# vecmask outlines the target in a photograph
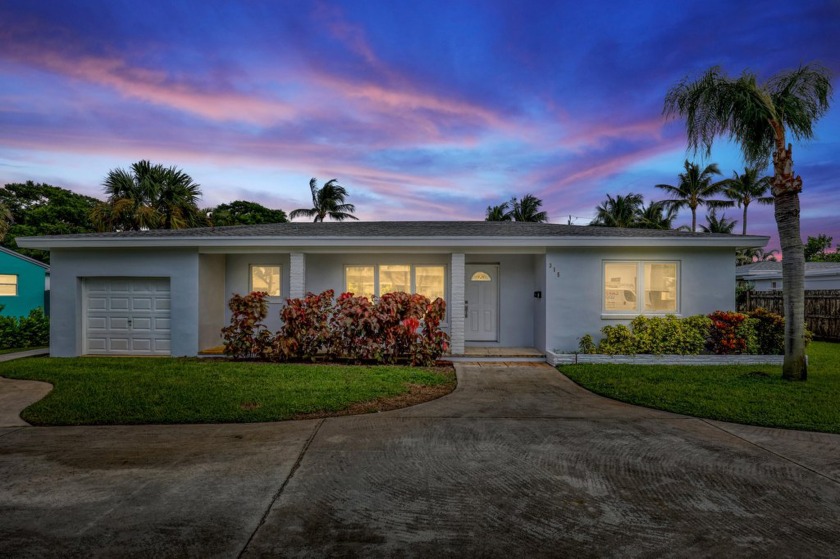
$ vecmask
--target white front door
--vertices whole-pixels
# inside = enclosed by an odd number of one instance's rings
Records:
[[[87,278],[85,282],[85,317],[86,321],[84,354],[157,355],[170,355],[170,287],[168,278]]]
[[[498,281],[498,265],[479,265],[471,264],[465,266],[465,323],[465,341],[498,341],[498,300],[499,296]]]

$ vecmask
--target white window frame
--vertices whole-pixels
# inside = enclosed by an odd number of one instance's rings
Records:
[[[253,267],[274,267],[278,268],[279,282],[279,295],[275,296],[269,295],[267,298],[271,301],[276,301],[282,299],[283,293],[283,268],[281,264],[273,263],[250,263],[248,269],[248,279],[249,293],[254,292],[253,279]]]
[[[0,295],[0,297],[17,297],[19,293],[19,275],[15,274],[0,274],[0,275],[14,277],[14,283],[0,282],[0,285],[10,285],[14,286],[14,293],[10,294]]]
[[[655,316],[664,316],[670,314],[679,316],[681,311],[681,260],[655,260],[651,259],[635,260],[616,259],[614,260],[603,260],[601,268],[600,296],[602,304],[601,312],[603,318],[633,318],[640,315]],[[676,276],[675,281],[676,292],[675,299],[675,311],[644,311],[644,294],[647,287],[644,282],[644,269],[646,264],[674,264]],[[636,309],[631,312],[626,309],[614,310],[606,308],[606,267],[610,264],[636,265]]]

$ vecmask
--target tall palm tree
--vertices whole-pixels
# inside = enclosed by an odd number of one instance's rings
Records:
[[[804,254],[800,230],[800,210],[799,193],[802,189],[802,179],[793,172],[792,146],[786,142],[788,133],[796,139],[813,138],[813,124],[827,112],[833,89],[829,72],[824,68],[806,65],[792,71],[780,73],[760,84],[754,74],[745,71],[739,78],[730,78],[718,67],[713,67],[693,82],[686,79],[669,90],[665,98],[664,114],[669,117],[685,117],[689,148],[696,152],[702,147],[705,154],[710,154],[714,139],[721,135],[738,142],[747,164],[762,167],[772,160],[774,172],[772,184],[776,219],[783,257],[782,263],[785,324],[785,353],[782,377],[792,380],[804,380],[808,377],[805,356]]]
[[[742,235],[747,235],[747,208],[753,201],[760,204],[769,205],[773,204],[773,196],[766,196],[771,188],[772,177],[766,176],[759,178],[759,167],[746,167],[743,174],[734,173],[732,178],[721,181],[724,196],[736,203],[738,207],[743,207]]]
[[[639,194],[630,193],[624,196],[616,194],[615,198],[608,194],[606,200],[596,207],[596,217],[589,225],[609,227],[621,227],[628,228],[638,226],[641,207],[643,204],[643,196]]]
[[[712,209],[706,217],[707,225],[701,225],[701,229],[705,232],[710,233],[720,233],[731,234],[738,221],[726,218],[725,214],[718,217],[715,209]]]
[[[526,194],[519,200],[515,197],[511,199],[510,203],[511,209],[510,213],[512,220],[522,222],[534,222],[543,223],[548,222],[548,217],[547,212],[539,210],[542,205],[542,200],[531,194]]]
[[[638,220],[636,227],[650,229],[665,229],[663,230],[673,229],[673,223],[677,216],[678,210],[674,207],[661,201],[652,202],[647,206],[643,206],[639,209]]]
[[[312,196],[313,207],[308,209],[303,208],[290,211],[289,218],[294,219],[298,217],[314,218],[312,222],[322,222],[328,217],[337,221],[348,219],[359,220],[352,214],[355,210],[355,205],[344,202],[348,194],[346,189],[338,184],[337,179],[332,179],[324,184],[320,189],[317,185],[317,179],[313,177],[309,184]]]
[[[159,179],[154,206],[160,217],[161,225],[163,229],[176,229],[199,226],[207,224],[206,215],[200,211],[198,204],[201,194],[200,186],[187,174],[173,167],[165,168],[158,169]]]
[[[505,202],[495,206],[487,206],[485,221],[512,221],[512,216],[509,207],[509,202]]]
[[[704,205],[711,207],[729,207],[734,203],[720,200],[714,200],[710,198],[720,192],[723,186],[718,182],[713,182],[713,176],[721,174],[717,165],[713,163],[701,169],[699,165],[686,160],[684,164],[685,172],[679,174],[679,181],[677,186],[659,184],[655,187],[665,190],[673,198],[664,202],[669,206],[678,209],[687,207],[691,210],[692,218],[691,232],[695,232],[697,224],[696,211],[699,206]]]

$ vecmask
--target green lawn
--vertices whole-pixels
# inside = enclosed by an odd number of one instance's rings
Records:
[[[46,349],[46,347],[29,347],[25,348],[16,348],[0,349],[0,356],[5,354],[21,352],[30,351],[38,349]]]
[[[574,365],[557,367],[561,372],[582,386],[596,393],[625,402],[694,416],[755,425],[840,433],[840,343],[814,342],[808,347],[809,363],[809,376],[807,382],[789,382],[781,379],[781,367],[765,366],[651,366],[616,365]]]
[[[45,381],[54,384],[54,390],[45,398],[26,409],[21,416],[28,422],[39,425],[247,422],[285,420],[302,414],[342,411],[355,404],[407,394],[412,385],[437,386],[454,386],[454,375],[441,370],[392,366],[361,366],[274,364],[223,361],[207,359],[143,358],[29,358],[0,364],[0,376]]]

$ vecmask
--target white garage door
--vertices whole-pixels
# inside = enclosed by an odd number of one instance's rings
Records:
[[[85,335],[85,354],[170,355],[170,287],[168,278],[87,278],[85,284],[86,324]]]

